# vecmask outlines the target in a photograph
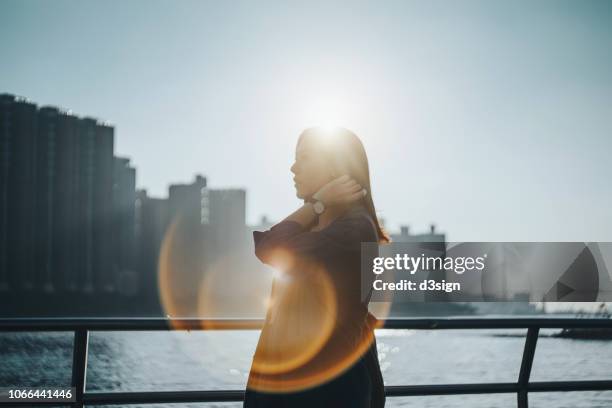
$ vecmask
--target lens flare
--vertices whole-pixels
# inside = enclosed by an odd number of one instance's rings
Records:
[[[333,379],[341,374],[366,353],[371,346],[374,339],[373,325],[364,329],[359,337],[353,341],[336,341],[334,345],[321,350],[309,360],[292,370],[279,373],[263,373],[252,367],[249,377],[247,387],[261,391],[281,393],[305,390],[320,385]]]
[[[207,244],[204,236],[183,217],[177,217],[169,226],[161,246],[158,273],[160,299],[165,312],[172,317],[245,317],[245,309],[250,312],[249,317],[266,315],[266,324],[261,333],[252,362],[248,382],[248,388],[269,392],[288,392],[304,390],[329,381],[343,372],[359,359],[372,345],[375,322],[362,329],[358,322],[364,318],[363,309],[347,312],[339,291],[327,270],[321,265],[298,259],[289,251],[280,251],[274,255],[277,267],[274,272],[257,261],[250,248],[222,254]],[[214,348],[222,346],[204,340],[201,353],[197,350],[190,351],[196,361],[212,354],[222,355],[228,351]],[[231,324],[222,325],[213,319],[203,320],[204,329],[238,329]],[[372,305],[377,317],[384,319],[389,311],[390,302]],[[182,329],[180,321],[173,321],[174,329]],[[341,316],[341,307],[345,310]]]
[[[253,362],[251,370],[264,375],[271,375],[289,372],[303,365],[312,359],[321,349],[329,339],[337,319],[337,300],[333,285],[324,269],[316,267],[310,267],[306,276],[293,276],[289,279],[275,279],[272,291],[270,309],[268,310],[267,325],[262,331]],[[288,265],[295,269],[289,252],[279,253],[274,256],[287,259]]]
[[[368,320],[365,326],[359,326],[359,317],[364,318],[362,309],[345,312],[343,316],[339,315],[338,293],[327,271],[322,267],[314,263],[301,261],[292,280],[275,281],[272,295],[273,303],[268,315],[268,325],[262,331],[252,365],[247,386],[251,389],[267,392],[293,392],[311,388],[331,380],[346,370],[368,351],[374,339],[374,329],[382,326],[383,320]],[[390,303],[373,304],[377,316],[386,317],[390,309]],[[300,268],[306,272],[300,277]],[[290,257],[288,252],[281,256]]]
[[[199,246],[201,242],[197,236],[198,232],[188,225],[187,221],[180,213],[172,221],[168,227],[161,245],[158,266],[158,287],[161,303],[166,315],[173,317],[184,317],[193,315],[193,305],[196,298],[200,279],[199,266],[203,260]],[[180,322],[172,321],[173,326],[177,329],[182,328]]]
[[[161,246],[158,268],[158,285],[161,303],[165,314],[175,317],[195,317],[205,319],[203,328],[220,328],[219,323],[210,319],[245,318],[261,318],[267,311],[261,301],[269,292],[272,279],[272,273],[257,260],[248,246],[232,243],[218,243],[214,234],[210,234],[199,225],[195,227],[181,216],[175,218],[168,228]],[[180,329],[180,322],[174,321],[174,326]]]

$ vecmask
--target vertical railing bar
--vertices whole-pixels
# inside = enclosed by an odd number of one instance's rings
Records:
[[[85,329],[75,329],[73,352],[72,375],[72,387],[75,387],[75,395],[76,401],[71,405],[76,408],[82,408],[84,405],[84,394],[86,382],[87,357],[88,353],[88,340],[89,332]]]
[[[517,395],[517,402],[518,408],[528,408],[528,388],[529,380],[534,358],[539,332],[539,327],[529,327],[527,330],[527,334],[525,342],[519,374],[518,385],[519,389]]]

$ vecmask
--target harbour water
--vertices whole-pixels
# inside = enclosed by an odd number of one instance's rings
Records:
[[[87,380],[87,391],[113,391],[243,389],[259,333],[255,331],[176,332],[94,332],[90,334]],[[377,338],[381,365],[386,385],[492,382],[511,382],[517,379],[526,330],[451,330],[429,331],[401,330],[377,330]],[[0,387],[37,387],[66,386],[70,383],[72,333],[0,333]],[[612,379],[612,342],[606,341],[564,339],[549,337],[555,330],[543,330],[538,342],[531,378],[535,381]],[[516,407],[516,395],[498,395],[387,398],[387,407],[453,408],[458,407]],[[530,393],[530,407],[543,408],[612,407],[612,391],[596,392]],[[171,407],[241,407],[241,403],[167,404]],[[162,405],[133,405],[133,407],[158,407]]]

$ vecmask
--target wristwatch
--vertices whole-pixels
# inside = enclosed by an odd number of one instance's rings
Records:
[[[315,213],[318,216],[322,214],[325,210],[325,206],[322,201],[318,200],[315,200],[313,203],[313,209]]]

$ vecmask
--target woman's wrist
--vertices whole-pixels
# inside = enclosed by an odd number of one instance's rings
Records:
[[[316,219],[316,215],[314,210],[314,206],[312,202],[306,202],[303,204],[303,208],[304,207],[308,210],[310,214],[314,215]]]

